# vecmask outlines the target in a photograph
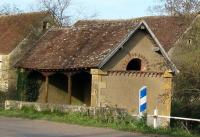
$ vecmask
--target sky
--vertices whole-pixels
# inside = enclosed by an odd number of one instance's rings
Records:
[[[88,18],[95,13],[96,14],[95,18],[102,19],[124,19],[138,17],[151,15],[151,13],[147,10],[149,6],[155,5],[158,0],[71,0],[71,4],[69,8],[69,12],[70,16],[75,16],[78,18],[79,14],[81,16],[89,17]],[[0,5],[5,4],[14,4],[18,7],[24,11],[30,11],[30,9],[37,9],[37,2],[40,0],[0,0]]]

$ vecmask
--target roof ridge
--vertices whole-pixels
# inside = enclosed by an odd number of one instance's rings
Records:
[[[169,15],[161,15],[159,16],[146,16],[133,18],[125,19],[88,19],[78,20],[77,23],[76,21],[74,25],[80,22],[100,22],[98,23],[105,22],[111,22],[126,21],[124,22],[128,21],[143,20],[149,18],[155,18],[170,17],[186,17],[184,16]]]
[[[47,31],[55,31],[64,30],[62,31],[66,30],[69,30],[75,27],[73,26],[69,26],[67,27],[52,27]]]
[[[12,17],[24,15],[28,15],[41,14],[47,14],[50,12],[46,11],[36,11],[34,12],[24,12],[15,14],[5,15],[4,14],[0,15],[0,18],[5,17]]]

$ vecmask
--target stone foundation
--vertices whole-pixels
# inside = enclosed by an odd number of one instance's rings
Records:
[[[94,116],[99,114],[100,112],[104,114],[108,114],[114,116],[118,116],[120,114],[128,114],[128,112],[124,109],[117,108],[103,107],[95,107],[79,106],[65,105],[53,104],[45,103],[47,104],[40,103],[30,102],[14,101],[8,100],[6,101],[5,102],[5,108],[6,110],[13,109],[20,109],[24,107],[28,107],[33,108],[38,111],[49,111],[54,112],[52,111],[65,112],[63,113],[69,112],[86,113],[90,115],[94,115]]]

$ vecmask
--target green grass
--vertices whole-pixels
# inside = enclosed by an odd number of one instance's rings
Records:
[[[158,129],[156,130],[150,127],[146,126],[145,122],[141,120],[139,121],[134,119],[129,116],[122,116],[116,119],[110,116],[101,116],[101,115],[94,117],[86,115],[88,114],[74,113],[69,113],[51,112],[45,111],[47,112],[37,112],[36,110],[28,108],[24,108],[21,110],[7,110],[1,109],[0,112],[0,116],[9,117],[13,117],[30,119],[45,120],[59,122],[71,124],[76,124],[85,126],[102,127],[110,128],[124,131],[137,132],[143,133],[146,134],[155,134],[171,136],[178,137],[198,137],[199,135],[190,134],[185,131],[182,129],[176,129],[168,128]]]

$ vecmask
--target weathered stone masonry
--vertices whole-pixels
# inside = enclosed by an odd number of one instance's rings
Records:
[[[8,90],[9,75],[9,67],[10,69],[9,64],[9,56],[7,55],[0,55],[0,91],[3,92],[7,92]]]
[[[104,72],[100,70],[96,69],[91,69],[92,79],[92,84],[91,105],[94,106],[103,106],[101,107],[109,106],[121,108],[126,108],[131,114],[138,115],[139,96],[138,98],[139,90],[143,86],[147,86],[148,92],[148,105],[147,114],[152,115],[155,108],[158,108],[159,114],[162,115],[170,115],[171,109],[171,86],[172,74],[167,71],[163,73],[153,72],[138,72],[116,71],[112,71]],[[166,125],[168,124],[169,120],[162,120],[161,124]],[[151,119],[148,119],[149,123],[151,123]]]

